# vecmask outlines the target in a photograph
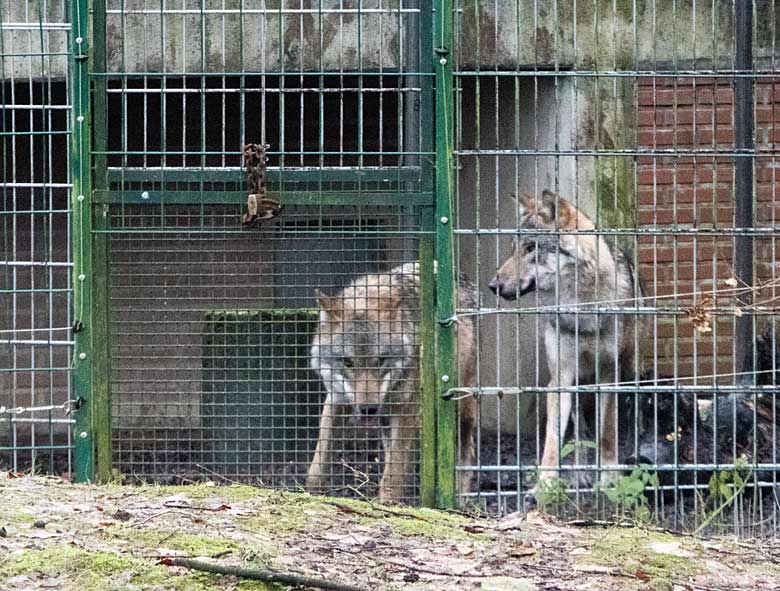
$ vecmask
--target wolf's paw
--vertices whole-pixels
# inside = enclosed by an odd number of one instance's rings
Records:
[[[404,497],[404,485],[401,483],[388,483],[381,480],[378,491],[378,498],[381,502],[394,503],[400,503]]]
[[[566,482],[554,474],[541,473],[542,474],[534,487],[525,492],[524,499],[526,510],[534,509],[538,508],[542,509],[562,503],[567,499]]]
[[[305,488],[307,492],[314,494],[321,493],[325,492],[326,483],[324,478],[320,475],[309,475],[306,479],[305,484]]]

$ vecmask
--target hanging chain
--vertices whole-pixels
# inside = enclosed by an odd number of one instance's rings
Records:
[[[246,170],[248,190],[247,209],[242,218],[242,223],[247,226],[252,227],[256,226],[259,221],[273,218],[283,209],[279,202],[266,197],[266,167],[268,159],[266,155],[267,145],[255,144],[246,144],[243,151],[245,171]]]

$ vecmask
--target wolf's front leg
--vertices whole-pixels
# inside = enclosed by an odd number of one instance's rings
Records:
[[[602,466],[614,466],[618,464],[617,417],[617,394],[613,392],[599,392],[600,430],[599,446]],[[607,470],[601,473],[600,478],[602,483],[614,482],[620,474],[613,470]],[[608,384],[615,384],[614,373],[610,368],[602,372],[601,383]]]
[[[388,433],[384,440],[384,470],[379,485],[378,495],[381,500],[397,502],[403,500],[411,469],[411,456],[413,447],[418,435],[418,416],[416,407],[404,405],[392,409],[394,414],[390,417]]]
[[[556,388],[566,388],[573,385],[575,377],[573,367],[550,367],[550,372],[553,376],[549,383],[550,390],[546,395],[546,412],[547,416],[544,449],[542,459],[542,469],[539,480],[547,480],[558,477],[558,467],[560,463],[560,446],[567,429],[572,407],[572,393],[563,391],[559,392],[552,391]]]
[[[308,469],[306,481],[306,489],[310,492],[321,492],[325,484],[324,472],[330,461],[332,440],[334,435],[334,419],[335,409],[329,393],[324,402],[319,428],[319,435],[313,459]]]
[[[476,453],[475,434],[478,411],[478,402],[475,397],[471,396],[460,401],[459,407],[460,437],[460,455],[459,460],[461,466],[470,466],[475,464],[476,460]],[[457,474],[457,485],[459,495],[465,495],[471,492],[473,477],[473,472],[469,471],[459,471]]]

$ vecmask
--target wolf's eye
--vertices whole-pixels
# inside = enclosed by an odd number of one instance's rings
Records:
[[[354,364],[353,360],[350,358],[344,358],[342,361],[344,367],[347,368],[351,368],[355,365]]]
[[[530,242],[525,245],[525,249],[524,247],[526,253],[530,253],[534,251],[536,248],[536,243],[534,242]]]

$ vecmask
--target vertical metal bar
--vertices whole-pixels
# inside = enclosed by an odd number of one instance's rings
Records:
[[[751,152],[754,148],[754,81],[752,76],[737,76],[734,83],[735,149],[739,152]],[[739,229],[753,228],[753,157],[737,156],[735,160],[735,226]],[[744,74],[752,73],[753,66],[752,44],[753,28],[753,1],[735,2],[736,45],[735,58],[735,69]],[[751,331],[752,319],[750,315],[735,318],[735,363],[738,371],[748,371],[752,369],[753,343]],[[735,271],[738,280],[749,286],[753,284],[753,237],[742,233],[735,238]],[[748,291],[743,305],[750,305],[752,301],[752,294]]]
[[[92,283],[93,304],[92,309],[92,360],[93,382],[93,425],[95,449],[96,478],[102,482],[110,479],[112,464],[111,421],[111,399],[109,375],[108,310],[108,233],[99,232],[92,237],[92,260],[93,264]],[[96,155],[94,161],[93,183],[96,189],[107,189],[107,162],[105,154],[107,147],[107,109],[106,76],[95,76],[93,82],[93,138]],[[92,52],[93,70],[106,73],[106,35],[105,30],[106,0],[92,0]],[[108,206],[101,206],[93,221],[97,230],[106,230],[108,226]]]
[[[434,506],[436,502],[436,490],[437,442],[436,419],[437,406],[436,367],[435,284],[434,264],[436,241],[433,234],[435,209],[427,206],[419,211],[422,234],[419,241],[421,316],[420,337],[420,388],[421,392],[420,453],[420,501],[423,506]],[[433,121],[427,114],[434,110],[434,96],[432,75],[433,60],[431,51],[421,51],[420,40],[426,40],[425,47],[432,36],[432,22],[433,16],[431,0],[418,0],[419,13],[414,18],[418,20],[416,35],[416,71],[432,74],[417,77],[417,81],[420,85],[420,97],[416,106],[427,111],[424,116],[421,111],[410,108],[404,112],[404,127],[412,117],[421,126],[417,130],[403,127],[404,144],[410,141],[409,133],[420,139],[410,145],[428,154],[435,144]],[[407,157],[403,160],[406,166],[417,165],[421,166],[420,189],[424,191],[433,191],[435,171],[429,158]],[[409,104],[408,98],[404,105]]]
[[[73,295],[75,340],[72,378],[74,396],[83,399],[81,407],[76,413],[75,462],[74,480],[81,482],[93,480],[94,472],[94,433],[92,429],[94,407],[91,339],[94,332],[92,324],[92,282],[91,241],[92,231],[91,208],[90,131],[89,56],[89,0],[74,0],[72,4],[72,24],[71,87],[73,95],[71,129],[72,223],[72,243],[74,267],[73,278]]]
[[[438,264],[436,279],[436,312],[438,324],[436,370],[437,392],[456,385],[455,344],[455,323],[451,320],[455,312],[456,292],[455,286],[453,218],[453,100],[453,80],[451,60],[452,38],[452,0],[434,0],[435,15],[434,40],[436,93],[435,97],[436,149],[436,253]],[[454,402],[444,400],[439,395],[437,402],[437,485],[436,504],[440,507],[452,507],[456,501],[455,478],[455,434],[456,408]]]

